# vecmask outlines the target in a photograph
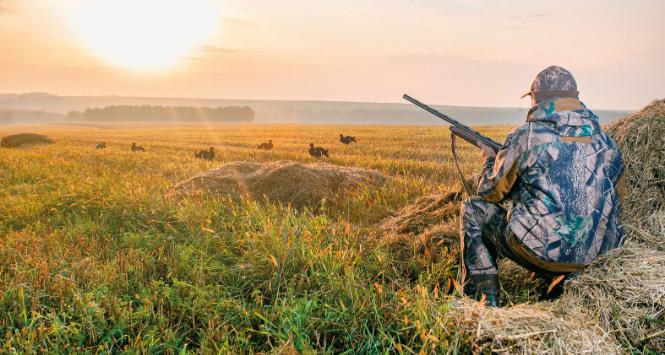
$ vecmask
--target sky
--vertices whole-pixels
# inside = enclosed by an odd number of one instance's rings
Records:
[[[607,109],[636,109],[665,96],[665,20],[665,0],[512,1],[508,0],[347,0],[325,1],[301,0],[0,0],[0,93],[45,92],[64,95],[95,95],[398,102],[405,92],[426,102],[451,105],[528,107],[529,99],[519,99],[539,71],[550,65],[562,65],[576,76],[582,99],[588,106]]]

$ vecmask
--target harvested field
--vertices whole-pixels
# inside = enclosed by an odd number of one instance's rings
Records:
[[[365,186],[378,186],[386,182],[386,177],[375,171],[360,168],[344,167],[321,163],[306,164],[290,161],[280,161],[265,163],[243,161],[230,163],[191,178],[174,186],[166,196],[184,196],[208,192],[239,198],[250,198],[256,200],[265,199],[285,205],[291,205],[297,208],[308,207],[317,207],[324,201],[342,197],[356,189]]]
[[[0,146],[4,148],[23,148],[37,145],[52,144],[55,142],[46,135],[30,133],[22,133],[20,134],[16,134],[3,137],[0,142]]]
[[[446,127],[283,125],[223,125],[175,127],[104,125],[100,127],[38,126],[32,130],[49,135],[59,143],[39,149],[0,149],[0,282],[4,286],[0,298],[0,352],[37,353],[62,352],[267,353],[274,351],[383,353],[455,350],[467,348],[467,336],[452,333],[446,287],[457,274],[457,261],[442,254],[436,263],[422,254],[413,255],[415,266],[408,277],[398,268],[411,261],[397,258],[392,247],[377,244],[372,236],[378,222],[423,196],[445,196],[459,189],[458,175],[449,169],[450,143]],[[210,195],[203,198],[163,198],[175,184],[228,163],[247,161],[268,165],[277,161],[292,161],[306,166],[319,163],[306,152],[309,140],[331,149],[330,163],[337,167],[362,168],[390,177],[381,186],[362,185],[340,201],[332,201],[321,209],[293,209],[280,204],[246,199],[235,201]],[[477,148],[463,143],[458,146],[462,170],[469,176],[481,167]],[[193,158],[193,151],[214,145],[217,153],[213,162]],[[506,127],[485,127],[480,130],[499,141],[510,129]],[[357,136],[360,143],[347,146],[339,142],[339,131]],[[272,139],[276,147],[270,152],[256,150],[257,143]],[[143,154],[135,154],[128,149],[132,141],[151,148]],[[6,134],[21,133],[25,127],[4,127]],[[96,143],[107,142],[107,150],[95,150]],[[450,231],[457,229],[453,218]]]
[[[4,352],[46,352],[55,348],[74,352],[118,350],[178,352],[183,351],[243,353],[279,351],[431,352],[504,350],[508,353],[553,352],[600,352],[661,351],[662,295],[655,269],[661,269],[656,251],[662,251],[663,214],[653,214],[627,224],[628,246],[602,258],[582,276],[590,282],[571,280],[561,301],[536,303],[539,278],[510,262],[501,262],[502,303],[508,307],[493,311],[452,295],[458,294],[458,215],[461,199],[459,178],[451,165],[450,147],[445,127],[353,127],[363,144],[345,146],[338,142],[339,126],[219,126],[213,127],[159,128],[37,128],[60,143],[41,149],[0,150],[0,236],[0,280],[6,288],[0,299],[0,334],[6,334],[0,345]],[[250,176],[263,167],[286,160],[306,166],[316,165],[301,138],[304,128],[316,143],[333,148],[330,161],[336,168],[359,167],[390,178],[378,186],[363,182],[339,203],[333,201],[325,210],[285,208],[284,203],[255,203],[256,196],[233,203],[223,198],[163,198],[177,183],[224,164],[251,163],[233,168],[236,174]],[[468,178],[483,164],[475,147],[460,143],[461,168]],[[193,147],[219,147],[215,162],[193,159]],[[480,129],[499,141],[510,129],[493,127]],[[133,140],[152,148],[144,154],[133,154],[127,147]],[[254,143],[274,139],[274,151],[256,151]],[[108,141],[109,148],[101,152],[93,148],[99,141]],[[626,317],[620,317],[618,308],[627,310]]]

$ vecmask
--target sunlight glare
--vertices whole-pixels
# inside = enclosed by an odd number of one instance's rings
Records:
[[[134,70],[147,71],[161,70],[176,67],[194,50],[212,38],[218,29],[218,25],[221,20],[218,6],[210,0],[89,0],[80,3],[69,12],[67,21],[84,44],[93,55],[112,65]]]

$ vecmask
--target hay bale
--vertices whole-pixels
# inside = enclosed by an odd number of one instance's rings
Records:
[[[585,271],[567,283],[566,292],[559,301],[560,305],[565,308],[582,308],[590,310],[604,328],[613,332],[620,342],[627,346],[640,350],[646,347],[658,352],[665,352],[665,278],[663,274],[665,267],[665,252],[640,243],[635,243],[615,250],[600,257]]]
[[[191,178],[174,186],[165,196],[170,197],[189,196],[207,192],[229,196],[236,198],[247,198],[257,200],[266,199],[286,205],[291,205],[297,208],[308,207],[317,207],[325,200],[332,200],[344,195],[353,190],[365,185],[379,186],[387,180],[385,176],[375,171],[360,168],[344,167],[321,163],[306,164],[290,161],[280,161],[264,163],[242,161],[230,163]]]
[[[633,223],[624,225],[624,229],[628,232],[624,235],[626,245],[638,244],[650,248],[654,248],[665,252],[665,212],[658,212],[641,220],[639,225]]]
[[[463,195],[459,191],[443,195],[431,195],[419,199],[413,204],[405,207],[392,216],[386,218],[380,222],[376,231],[377,242],[388,248],[395,261],[394,267],[407,277],[414,279],[424,270],[432,271],[430,266],[432,263],[443,262],[443,270],[456,266],[457,262],[455,255],[459,255],[459,238],[458,221],[460,202]],[[445,278],[446,274],[438,276]]]
[[[54,142],[52,139],[45,135],[40,134],[28,133],[23,133],[19,134],[11,135],[3,137],[0,143],[0,147],[9,148],[23,148],[38,145],[53,144]]]
[[[463,195],[459,192],[454,192],[443,195],[439,194],[427,196],[419,199],[413,204],[405,207],[394,215],[386,218],[379,223],[378,230],[383,240],[423,241],[435,238],[448,238],[451,234],[458,235],[457,228],[450,229],[451,222],[456,219],[459,215],[460,202]]]
[[[641,219],[665,208],[665,100],[657,100],[638,112],[622,119],[610,126],[607,131],[615,140],[620,147],[626,167],[626,183],[627,193],[624,212],[624,220],[633,222]]]
[[[461,187],[459,190],[445,194],[435,194],[419,198],[414,203],[403,208],[394,214],[382,220],[378,225],[377,234],[383,243],[398,245],[408,248],[422,249],[434,245],[448,244],[458,246],[459,242],[459,232],[458,225],[461,203],[466,194]],[[465,183],[475,191],[477,177],[471,177]]]
[[[665,250],[665,211],[660,211],[653,214],[649,217],[646,220],[645,228],[649,231],[645,233],[645,232],[641,230],[639,231],[642,237],[642,240],[646,241],[647,243],[656,247],[661,250]]]
[[[503,308],[489,308],[469,299],[462,299],[455,302],[450,312],[458,330],[463,331],[470,339],[473,353],[485,353],[489,352],[519,354],[578,354],[582,353],[603,354],[614,354],[621,353],[621,349],[614,343],[613,338],[592,319],[578,309],[565,309],[553,303],[526,304]]]

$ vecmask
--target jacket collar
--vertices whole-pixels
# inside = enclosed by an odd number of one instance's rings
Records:
[[[527,117],[527,122],[544,121],[548,121],[557,123],[557,125],[562,124],[579,126],[589,124],[589,120],[598,120],[593,112],[586,108],[585,104],[574,98],[552,98],[554,99],[545,100],[532,107],[529,111]]]

